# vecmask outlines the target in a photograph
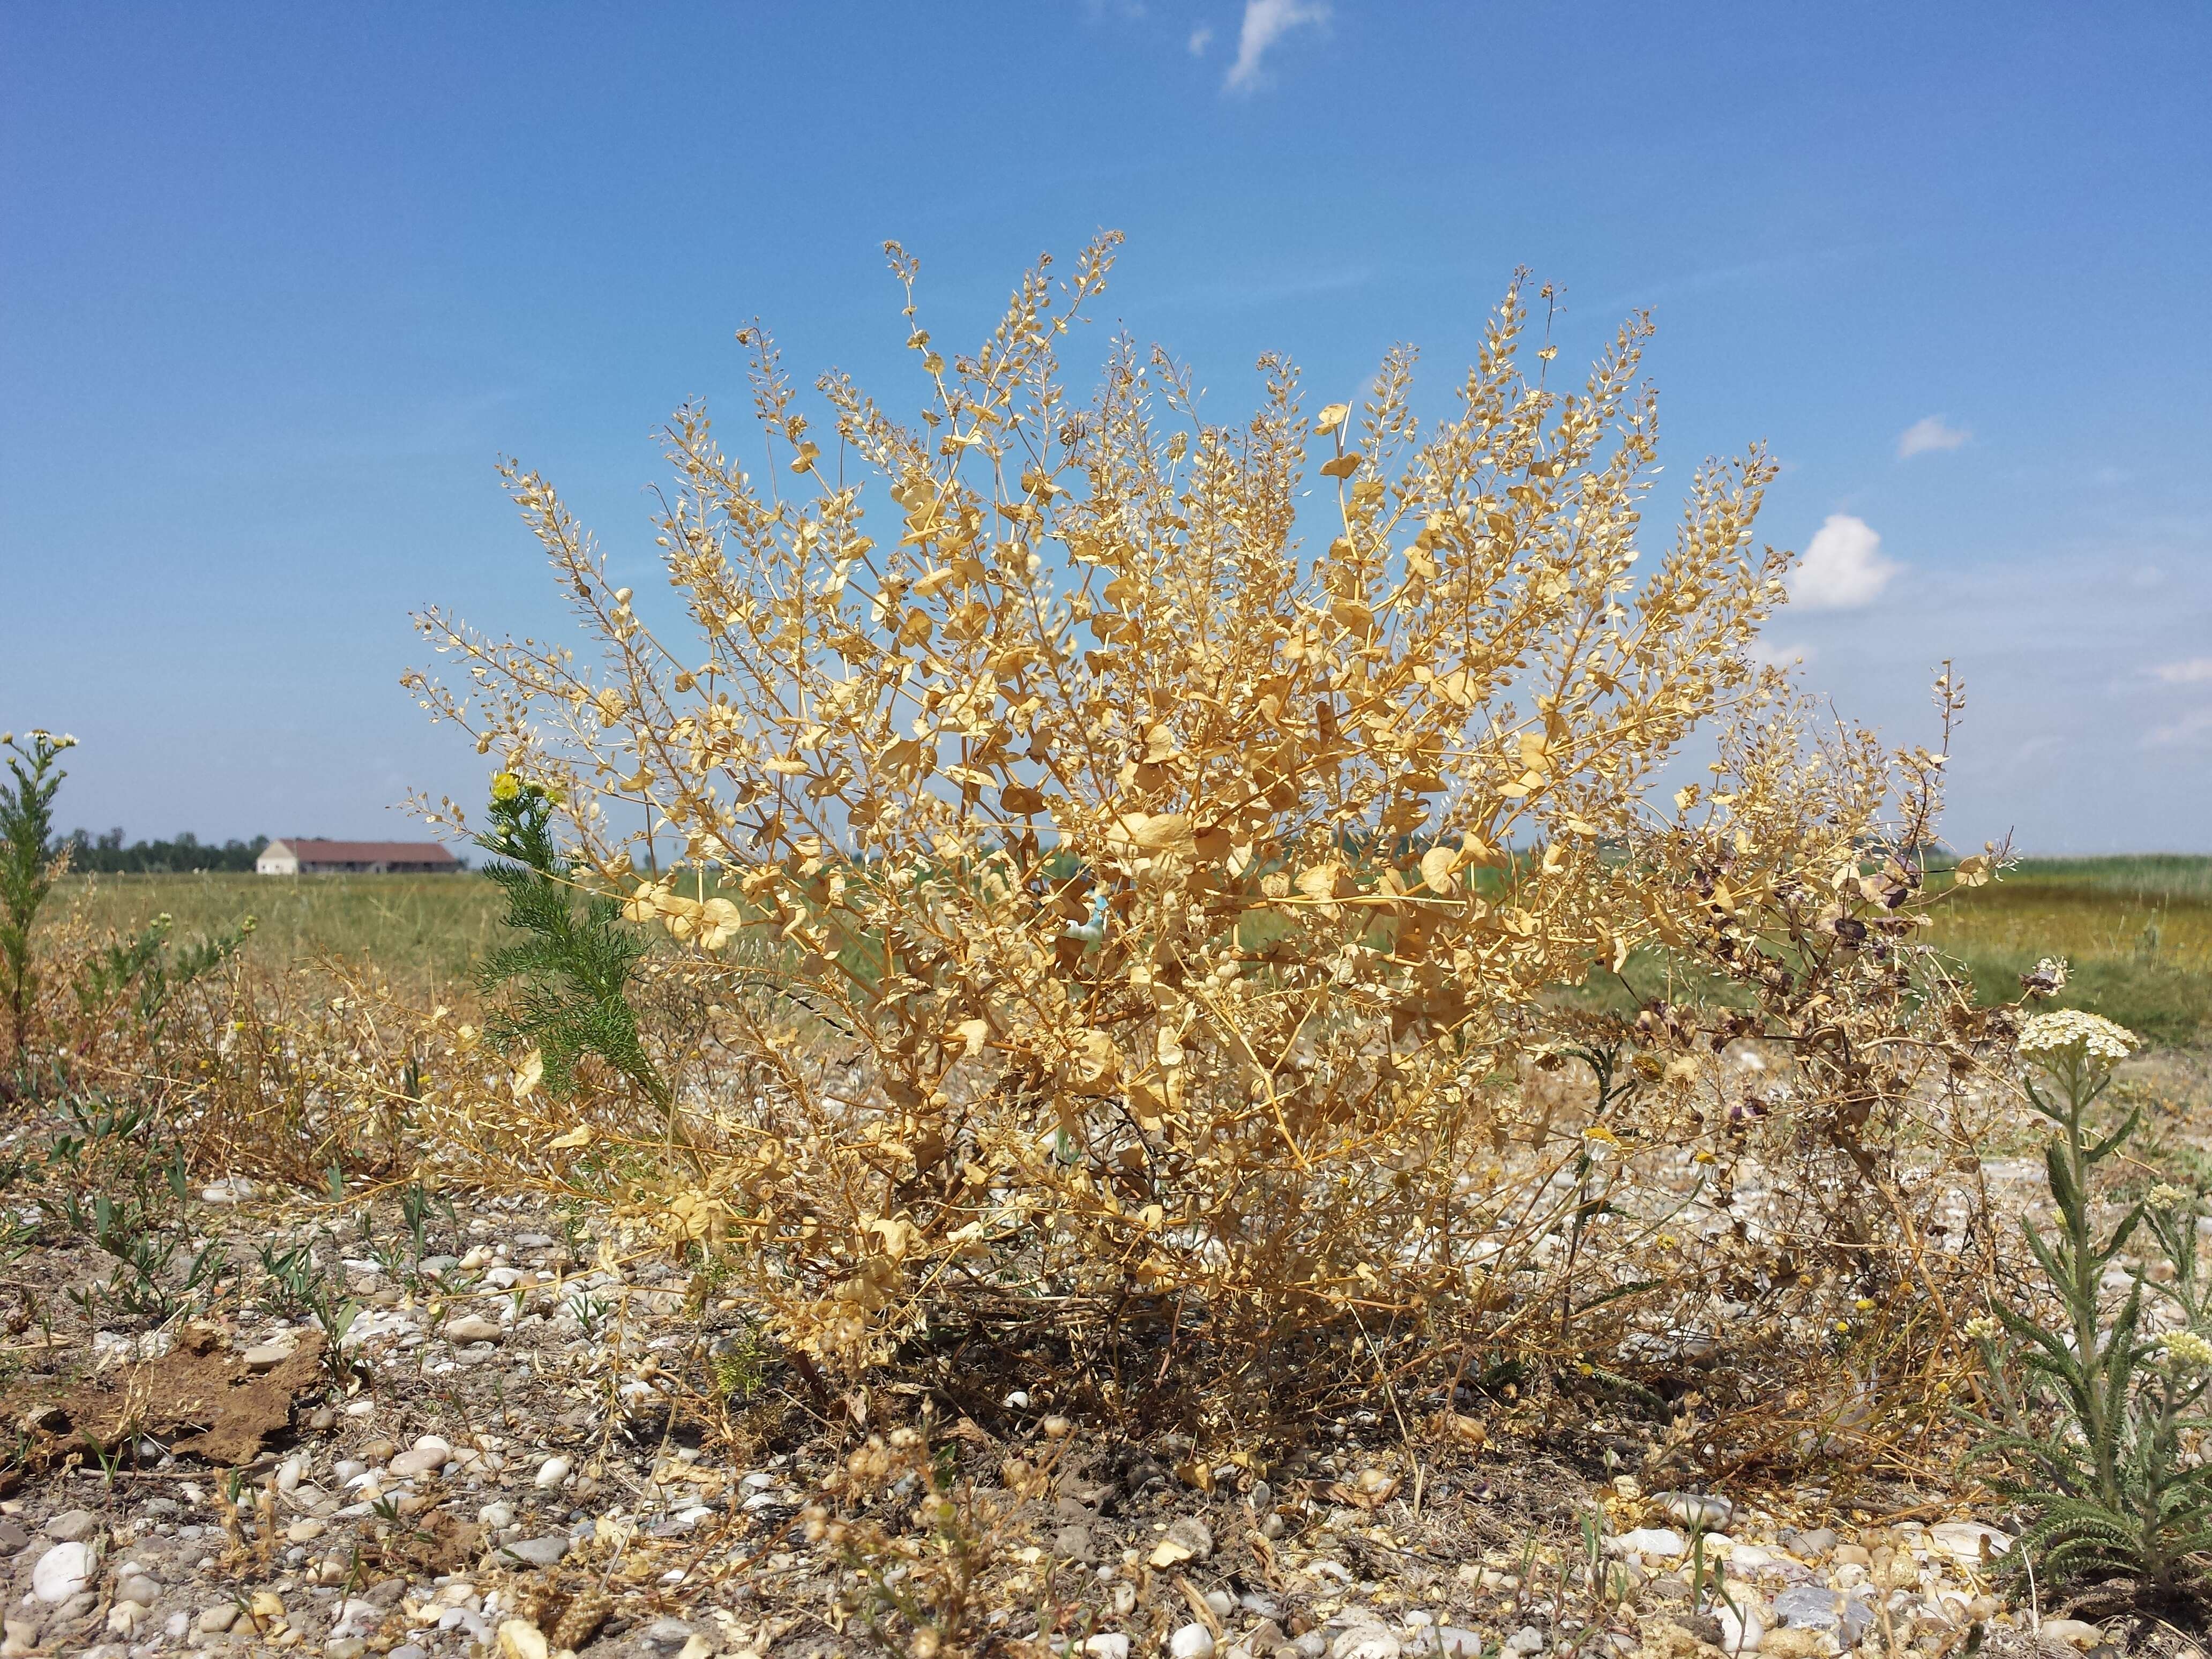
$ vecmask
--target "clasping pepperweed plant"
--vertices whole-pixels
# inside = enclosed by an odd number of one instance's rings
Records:
[[[672,1241],[721,1250],[790,1352],[855,1373],[950,1331],[1048,1328],[1069,1342],[1146,1350],[1106,1371],[1196,1380],[1191,1362],[1239,1378],[1238,1399],[1269,1399],[1328,1372],[1313,1345],[1478,1346],[1491,1329],[1574,1342],[1680,1323],[1652,1304],[1695,1277],[1630,1261],[1620,1241],[1662,1231],[1630,1212],[1658,1150],[1697,1143],[1719,1203],[1732,1161],[1764,1143],[1846,1204],[1856,1294],[1869,1299],[1952,1262],[1909,1245],[1927,1171],[1971,1143],[1976,1109],[1956,1084],[1984,1032],[1922,946],[1918,852],[1931,838],[1942,756],[1892,757],[1863,730],[1815,743],[1808,715],[1753,647],[1790,556],[1753,539],[1772,462],[1758,449],[1697,473],[1664,544],[1651,546],[1644,512],[1657,458],[1655,394],[1638,380],[1648,319],[1632,317],[1576,385],[1557,383],[1516,283],[1433,424],[1415,415],[1413,352],[1386,357],[1363,402],[1310,407],[1296,369],[1271,354],[1258,364],[1259,407],[1234,422],[1209,418],[1189,373],[1123,337],[1093,393],[1071,392],[1060,354],[1107,289],[1119,238],[1102,237],[1056,286],[1042,266],[1021,279],[998,325],[972,352],[945,353],[921,323],[915,264],[890,248],[921,406],[910,422],[838,374],[819,380],[819,431],[765,335],[740,334],[766,460],[741,459],[696,405],[665,433],[674,483],[653,526],[672,592],[658,605],[612,574],[550,484],[511,465],[507,477],[583,631],[585,649],[480,634],[441,612],[419,620],[458,670],[407,680],[427,708],[495,757],[495,849],[553,928],[581,886],[606,924],[599,969],[537,957],[539,1000],[495,1032],[503,1047],[538,1043],[546,1077],[599,1020],[607,1060],[682,1122],[690,1168],[653,1161],[648,1148],[618,1178]],[[1643,1010],[1597,1140],[1562,1121],[1512,1121],[1523,1056],[1553,1047],[1550,1000],[1644,951],[1695,957],[1754,1006],[1708,1028],[1663,1004]],[[591,1126],[554,1127],[528,1098],[471,1097],[472,1134],[527,1145],[532,1159],[584,1146]],[[1734,1249],[1727,1281],[1827,1293],[1787,1250],[1753,1241]],[[1753,1094],[1718,1056],[1736,1042],[1770,1044],[1790,1069]],[[1717,736],[1713,782],[1653,798],[1701,726]],[[697,1010],[700,1033],[631,1024],[616,993],[634,973],[640,1007]],[[468,832],[454,804],[422,804],[433,819]]]
[[[2066,1009],[2028,1018],[2017,1043],[2027,1102],[2058,1130],[2045,1149],[2045,1170],[2059,1223],[2051,1235],[2024,1221],[2026,1240],[2064,1316],[2056,1329],[2004,1304],[1970,1327],[1984,1350],[1994,1412],[1972,1419],[1991,1436],[1972,1455],[2001,1467],[1993,1486],[2037,1516],[2018,1543],[2019,1559],[2051,1583],[2101,1571],[2135,1574],[2153,1597],[2166,1598],[2198,1577],[2194,1558],[2212,1547],[2212,1468],[2188,1454],[2188,1443],[2211,1424],[2199,1409],[2212,1382],[2212,1341],[2208,1341],[2194,1196],[2161,1184],[2103,1228],[2094,1219],[2094,1171],[2123,1148],[2139,1123],[2139,1107],[2114,1127],[2095,1122],[2092,1112],[2137,1040],[2123,1028],[2094,1015]],[[2125,1297],[2113,1308],[2105,1281],[2126,1247],[2144,1230],[2172,1272],[2163,1284],[2129,1264]],[[2153,1306],[2164,1335],[2145,1329]]]

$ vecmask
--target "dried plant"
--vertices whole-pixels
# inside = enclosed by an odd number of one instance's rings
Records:
[[[1361,412],[1333,404],[1310,419],[1290,364],[1265,357],[1262,406],[1240,428],[1206,423],[1184,369],[1116,339],[1091,401],[1073,403],[1057,374],[1061,338],[1105,286],[1117,238],[1104,237],[1059,290],[1032,271],[981,348],[948,362],[916,323],[914,260],[889,249],[928,397],[917,427],[900,424],[843,375],[822,379],[836,442],[825,455],[764,332],[743,330],[769,463],[756,474],[729,457],[698,406],[676,417],[657,540],[695,641],[653,629],[544,479],[510,467],[509,484],[600,657],[482,635],[434,611],[420,625],[472,684],[407,677],[424,704],[551,805],[585,883],[680,944],[653,969],[712,1002],[715,1042],[665,1054],[669,1084],[723,1148],[710,1179],[684,1192],[685,1228],[741,1249],[786,1340],[827,1360],[865,1364],[933,1320],[1051,1318],[1060,1332],[1204,1329],[1224,1366],[1261,1369],[1297,1334],[1352,1324],[1446,1330],[1513,1299],[1505,1277],[1589,1199],[1531,1209],[1504,1176],[1498,1084],[1517,1053],[1547,1041],[1541,996],[1657,945],[1751,985],[1775,1010],[1729,1036],[1782,1035],[1815,1078],[1832,1142],[1856,1160],[1871,1104],[1911,1089],[1834,1030],[1837,1018],[1894,1025],[1906,1004],[1884,846],[1915,843],[1937,761],[1896,767],[1862,733],[1821,750],[1751,642],[1781,592],[1786,555],[1753,550],[1752,525],[1772,465],[1760,453],[1700,471],[1667,551],[1638,574],[1642,506],[1656,451],[1656,401],[1636,380],[1649,322],[1632,319],[1576,392],[1523,371],[1524,288],[1510,290],[1449,416],[1425,432],[1412,410],[1413,352],[1389,355]],[[1709,1133],[1663,1009],[1629,1035],[1660,1073],[1644,1145]],[[1728,785],[1656,814],[1648,797],[1701,722],[1720,726]],[[684,861],[663,876],[635,873],[655,835],[680,839]],[[1823,964],[1815,974],[1768,954],[1771,936]],[[1310,465],[1326,495],[1301,508]]]

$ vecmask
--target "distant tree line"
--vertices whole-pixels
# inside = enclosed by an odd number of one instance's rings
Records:
[[[167,841],[142,841],[125,846],[123,830],[118,827],[94,837],[82,828],[73,830],[55,848],[69,848],[71,871],[81,873],[159,873],[204,871],[251,872],[258,855],[269,844],[267,836],[257,836],[249,842],[234,839],[222,843],[203,842],[189,830]]]

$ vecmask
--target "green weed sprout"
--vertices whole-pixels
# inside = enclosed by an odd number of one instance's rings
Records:
[[[58,757],[75,744],[75,738],[34,729],[27,734],[27,745],[10,733],[0,737],[12,783],[0,782],[0,993],[6,996],[12,1039],[11,1054],[20,1066],[24,1054],[35,981],[29,942],[36,918],[63,866],[63,858],[52,852],[53,799],[66,773],[58,767]]]
[[[493,781],[489,830],[477,843],[495,857],[484,872],[506,894],[507,925],[526,937],[488,954],[479,971],[486,989],[507,993],[507,1004],[487,1023],[487,1035],[495,1043],[532,1045],[542,1055],[546,1084],[557,1093],[573,1088],[577,1062],[592,1054],[637,1085],[672,1120],[673,1094],[645,1051],[628,986],[636,963],[648,946],[644,932],[620,925],[620,902],[610,895],[580,891],[572,861],[556,847],[549,826],[550,804],[544,791],[502,772]]]
[[[1989,1415],[1967,1414],[1990,1436],[1969,1458],[2000,1466],[1991,1487],[2037,1516],[2021,1539],[2015,1558],[2052,1583],[2100,1572],[2134,1574],[2153,1599],[2170,1598],[2197,1576],[2191,1559],[2212,1547],[2212,1465],[2187,1465],[2184,1441],[2211,1424],[2198,1410],[2212,1384],[2212,1343],[2201,1334],[2207,1322],[2197,1238],[2198,1204],[2194,1195],[2162,1185],[2128,1209],[2101,1237],[2091,1221],[2092,1172],[2120,1149],[2138,1126],[2140,1108],[2107,1133],[2091,1126],[2091,1109],[2110,1085],[2113,1066],[2137,1045],[2131,1032],[2087,1012],[2057,1011],[2032,1017],[2018,1041],[2029,1103],[2059,1130],[2045,1150],[2046,1178],[2061,1222],[2054,1237],[2023,1222],[2029,1249],[2064,1310],[2063,1329],[2048,1329],[2004,1305],[1967,1327],[1983,1349],[1994,1407]],[[2173,1270],[2171,1283],[2155,1283],[2136,1267],[2124,1302],[2108,1316],[2101,1294],[2105,1276],[2130,1239],[2145,1228]],[[2147,1297],[2161,1302],[2172,1328],[2161,1336],[2144,1331]]]

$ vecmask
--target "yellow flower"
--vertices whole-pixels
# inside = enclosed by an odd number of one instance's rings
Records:
[[[2183,1330],[2172,1333],[2164,1339],[2164,1349],[2170,1361],[2179,1369],[2195,1370],[2212,1367],[2212,1342],[2193,1332]]]
[[[495,775],[491,783],[491,797],[495,803],[504,803],[513,800],[520,794],[522,787],[520,779],[511,771],[503,770]]]

